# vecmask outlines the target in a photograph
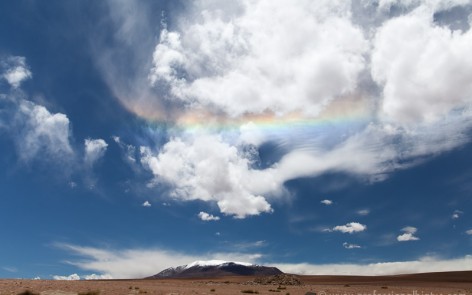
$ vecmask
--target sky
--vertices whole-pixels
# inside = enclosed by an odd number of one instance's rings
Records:
[[[471,269],[472,261],[472,29],[472,2],[468,0],[363,0],[353,1],[267,0],[127,1],[123,0],[47,1],[0,1],[0,278],[80,279],[137,278],[153,275],[166,268],[211,259],[246,262],[280,267],[282,271],[300,274],[359,274],[374,275]]]

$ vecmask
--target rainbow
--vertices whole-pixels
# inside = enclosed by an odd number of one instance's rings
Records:
[[[357,96],[332,101],[322,112],[313,116],[300,112],[292,112],[281,115],[277,115],[271,112],[259,114],[247,114],[237,117],[232,117],[222,114],[218,114],[212,113],[203,109],[188,109],[184,111],[182,109],[171,111],[164,115],[162,111],[156,110],[153,108],[146,108],[134,106],[132,111],[146,121],[150,127],[164,127],[174,131],[197,132],[236,132],[243,128],[251,128],[272,134],[280,134],[292,132],[296,130],[302,131],[308,128],[313,129],[325,129],[325,127],[335,127],[342,130],[348,128],[359,125],[364,125],[372,120],[373,116],[373,109],[369,100]]]

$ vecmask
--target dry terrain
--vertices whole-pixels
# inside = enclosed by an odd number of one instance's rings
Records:
[[[472,295],[472,272],[450,272],[446,273],[437,273],[409,275],[369,277],[353,276],[297,276],[301,283],[300,285],[265,285],[255,277],[229,277],[214,279],[207,278],[200,279],[121,280],[75,281],[29,280],[18,280],[8,279],[0,280],[0,294],[30,294],[53,295],[86,295],[155,294],[169,295],[186,294],[264,294],[303,295],[311,292],[320,295],[362,295],[366,294],[375,295],[452,295],[457,294]]]

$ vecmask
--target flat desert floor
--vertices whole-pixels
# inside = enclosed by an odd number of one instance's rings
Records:
[[[263,294],[304,295],[310,292],[320,295],[457,295],[472,295],[472,272],[450,272],[444,273],[371,277],[351,276],[297,276],[304,284],[296,286],[270,285],[260,285],[248,283],[255,279],[248,277],[229,277],[214,279],[207,278],[203,279],[134,280],[107,280],[85,281],[24,280],[4,279],[0,281],[0,295],[13,294],[70,295],[85,295],[156,294],[168,295],[193,294]]]

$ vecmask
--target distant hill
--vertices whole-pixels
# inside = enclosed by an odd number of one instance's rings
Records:
[[[166,269],[153,276],[147,278],[147,279],[178,278],[208,278],[213,277],[236,276],[265,276],[282,274],[284,273],[277,268],[239,262],[232,262],[216,260],[209,261],[197,261],[190,264]]]

